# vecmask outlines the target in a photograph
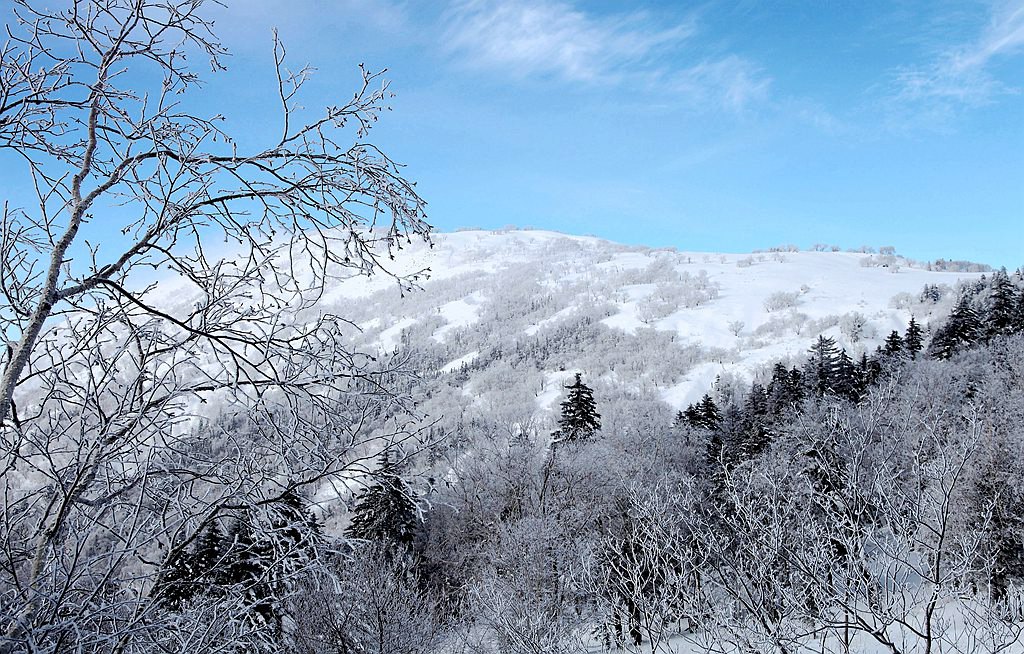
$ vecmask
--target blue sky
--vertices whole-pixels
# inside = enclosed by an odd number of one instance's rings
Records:
[[[204,105],[228,116],[227,130],[247,133],[256,142],[276,136],[271,27],[278,27],[293,67],[308,63],[319,68],[303,99],[311,110],[350,96],[362,61],[371,69],[386,68],[397,98],[370,138],[407,167],[428,202],[429,218],[437,228],[527,226],[602,236],[617,241],[698,250],[743,251],[783,244],[891,245],[915,259],[966,258],[1015,267],[1024,263],[1024,0],[988,2],[899,1],[661,2],[522,0],[399,1],[395,0],[234,0],[217,12],[218,32],[232,52],[227,72],[212,76]]]

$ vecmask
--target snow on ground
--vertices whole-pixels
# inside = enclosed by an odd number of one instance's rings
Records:
[[[443,342],[448,334],[457,329],[469,326],[478,320],[478,310],[482,297],[480,293],[474,293],[467,297],[449,302],[439,307],[439,314],[447,323],[433,333],[433,338],[439,342]]]
[[[402,330],[411,326],[417,322],[416,318],[409,317],[405,317],[392,324],[384,330],[379,333],[378,340],[379,346],[386,351],[394,350],[398,345]]]
[[[703,395],[712,385],[716,377],[727,370],[722,363],[716,362],[711,362],[699,365],[692,369],[681,382],[661,392],[661,396],[663,401],[676,408],[683,408],[700,400]]]
[[[565,392],[564,387],[573,381],[573,373],[562,371],[557,371],[553,372],[546,372],[544,376],[544,390],[537,394],[536,401],[537,407],[542,410],[547,410],[554,406],[558,406],[559,401],[563,398]]]
[[[456,371],[464,365],[468,364],[475,360],[479,355],[479,351],[475,350],[465,355],[451,361],[444,365],[440,370],[441,373],[450,373]]]
[[[549,316],[527,327],[524,331],[526,335],[531,336],[535,335],[544,327],[555,323],[571,314],[580,308],[573,305],[564,308]]]
[[[948,303],[927,306],[916,301],[926,283],[954,287],[958,281],[978,278],[978,274],[937,272],[906,266],[868,266],[873,261],[869,254],[836,252],[796,252],[753,254],[714,254],[625,246],[592,237],[569,236],[549,231],[464,231],[434,235],[434,247],[415,242],[398,253],[390,270],[402,276],[430,268],[430,278],[419,282],[422,290],[397,297],[394,279],[356,277],[336,283],[325,297],[324,308],[348,316],[354,307],[367,309],[387,302],[392,315],[405,317],[373,320],[372,312],[358,319],[367,341],[389,351],[398,344],[402,330],[439,315],[441,322],[430,334],[440,344],[457,343],[452,334],[479,323],[493,304],[513,314],[534,298],[510,295],[530,286],[547,295],[543,316],[535,308],[528,322],[515,333],[541,339],[546,329],[565,321],[578,320],[581,313],[599,305],[604,307],[596,320],[627,335],[650,329],[674,334],[679,347],[700,345],[709,351],[708,358],[683,371],[661,393],[664,400],[678,409],[700,397],[719,374],[727,372],[749,377],[776,361],[802,356],[819,332],[833,337],[854,356],[874,349],[892,329],[903,331],[912,314],[923,325],[940,318]],[[541,407],[557,406],[564,371],[544,370],[551,383],[536,400]],[[451,363],[474,359],[486,344],[466,342],[465,352],[449,351]],[[694,300],[686,294],[700,276],[718,296]],[[840,327],[857,313],[864,317],[865,329],[860,337]],[[780,306],[770,306],[773,294],[788,294]],[[491,334],[503,326],[491,325]]]

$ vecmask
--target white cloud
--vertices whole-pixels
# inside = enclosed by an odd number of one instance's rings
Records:
[[[971,46],[953,55],[949,63],[950,71],[961,72],[981,69],[996,55],[1010,55],[1024,48],[1024,0],[1005,3],[995,9],[989,25],[981,39]]]
[[[564,3],[533,0],[508,1],[467,0],[457,4],[449,13],[446,47],[471,66],[503,69],[521,76],[549,74],[573,81],[598,82],[618,79],[627,67],[638,64],[664,47],[678,43],[693,34],[693,24],[684,24],[665,29],[653,28],[643,13],[601,19],[595,18]]]
[[[672,51],[690,42],[697,31],[694,20],[668,26],[660,25],[646,12],[596,16],[559,0],[462,0],[446,14],[445,48],[462,64],[470,67],[499,71],[522,78],[544,76],[591,85],[633,85],[651,91],[665,90],[688,95],[691,101],[711,100],[730,109],[742,109],[747,103],[765,98],[769,82],[757,67],[734,55],[681,68],[668,63]]]
[[[992,75],[989,69],[993,59],[1015,55],[1024,49],[1024,0],[1013,0],[994,7],[988,26],[978,38],[969,43],[947,48],[932,62],[924,66],[899,68],[893,75],[895,87],[891,99],[898,107],[939,119],[948,119],[958,108],[985,105],[1001,94],[1017,92]]]
[[[761,69],[748,61],[733,54],[724,58],[700,63],[671,75],[667,86],[687,98],[694,104],[712,104],[736,111],[741,111],[748,106],[767,100],[771,80],[762,73]]]

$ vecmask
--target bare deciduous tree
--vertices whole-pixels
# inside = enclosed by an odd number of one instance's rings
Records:
[[[29,0],[15,0],[7,40],[0,50],[0,151],[23,163],[24,183],[35,195],[33,206],[18,208],[5,201],[0,226],[0,326],[8,342],[0,383],[0,466],[4,498],[0,539],[0,618],[5,646],[35,651],[144,651],[156,641],[188,629],[188,647],[215,651],[216,643],[247,638],[233,618],[247,612],[243,593],[235,604],[210,604],[206,614],[171,615],[152,592],[162,566],[174,553],[187,551],[203,528],[232,513],[258,511],[294,492],[319,493],[365,467],[379,449],[411,435],[401,421],[404,400],[386,391],[392,378],[405,372],[401,360],[378,361],[348,349],[345,318],[320,312],[316,304],[327,284],[341,276],[387,272],[383,261],[412,238],[429,238],[423,203],[396,163],[365,139],[390,95],[380,74],[364,70],[356,93],[310,122],[301,122],[296,100],[312,69],[289,70],[277,36],[273,41],[280,106],[278,135],[264,147],[245,152],[223,128],[221,116],[203,117],[188,107],[201,79],[186,60],[203,56],[217,72],[226,53],[212,31],[205,0],[87,0],[53,11]],[[202,429],[196,415],[224,416]],[[416,278],[393,276],[406,287]]]

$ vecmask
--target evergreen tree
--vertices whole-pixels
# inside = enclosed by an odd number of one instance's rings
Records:
[[[685,411],[677,411],[677,412],[673,420],[673,427],[679,427],[692,424],[693,412],[695,410],[693,404],[690,404]]]
[[[802,400],[802,392],[798,369],[788,370],[781,362],[775,364],[771,380],[767,389],[767,407],[769,416],[773,419],[778,419],[787,412],[796,409]]]
[[[1024,332],[1024,291],[1018,294],[1018,300],[1015,315],[1014,328],[1019,332]]]
[[[721,436],[723,451],[723,459],[728,468],[743,460],[746,448],[746,429],[747,425],[743,411],[736,405],[730,404],[725,410],[716,433]]]
[[[706,449],[707,462],[713,476],[718,472],[722,463],[725,459],[725,450],[723,441],[720,434],[715,430],[709,437]]]
[[[942,298],[942,293],[938,286],[933,284],[926,284],[921,295],[921,301],[923,302],[938,303]]]
[[[905,345],[904,340],[896,330],[893,330],[887,338],[885,339],[883,349],[886,355],[895,356],[901,354],[904,350]]]
[[[941,359],[947,359],[960,350],[969,347],[978,341],[982,333],[982,324],[977,314],[971,305],[969,294],[965,293],[961,298],[945,323],[936,331],[929,348],[929,354],[932,358]]]
[[[202,530],[193,543],[191,547],[176,549],[164,564],[154,590],[154,594],[160,597],[160,601],[170,609],[179,611],[183,609],[198,595],[208,594],[216,590],[219,579],[218,566],[223,563],[226,549],[225,535],[218,522],[215,521]]]
[[[861,397],[866,386],[863,377],[857,367],[848,355],[844,348],[837,357],[835,377],[835,393],[852,401],[858,401]]]
[[[705,394],[698,406],[701,423],[700,426],[706,429],[714,431],[718,429],[722,421],[722,417],[717,405],[709,394]]]
[[[273,548],[269,540],[258,537],[251,511],[245,511],[228,531],[226,538],[225,566],[217,571],[216,580],[219,585],[234,588],[241,593],[254,613],[250,616],[256,626],[270,626],[280,631],[279,615],[275,608],[277,597],[273,582],[275,575],[272,569],[275,563]]]
[[[592,390],[581,381],[581,374],[576,372],[574,383],[564,387],[569,391],[566,400],[561,403],[561,413],[558,423],[558,429],[552,434],[557,442],[579,442],[589,440],[600,428],[600,415],[597,411]]]
[[[864,389],[876,383],[882,371],[881,359],[883,355],[880,346],[873,357],[868,357],[867,352],[863,353],[858,364],[858,371],[863,381]]]
[[[294,489],[289,488],[282,495],[280,499],[269,506],[270,533],[268,534],[275,558],[284,568],[287,573],[303,568],[316,554],[316,549],[323,541],[322,529],[314,514],[309,510],[304,499]]]
[[[234,593],[242,597],[251,610],[250,618],[256,628],[271,628],[280,635],[282,628],[279,600],[288,593],[292,574],[302,569],[315,554],[315,547],[322,539],[319,526],[295,491],[287,490],[280,499],[259,508],[251,508],[235,515],[226,531],[215,521],[202,530],[191,547],[179,549],[168,560],[155,588],[163,604],[173,610],[182,610],[198,596],[221,597]],[[263,509],[267,511],[267,517],[258,517]]]
[[[687,424],[694,427],[701,427],[702,425],[701,414],[698,406],[694,404],[689,404],[685,410],[678,413],[676,420],[677,424]]]
[[[805,391],[804,377],[802,372],[796,365],[790,370],[791,386],[795,398],[795,402],[798,404],[802,402],[806,396]]]
[[[768,448],[770,441],[767,392],[761,384],[754,383],[744,403],[743,416],[744,438],[738,449],[738,456],[744,459],[755,458]]]
[[[356,499],[352,518],[344,533],[349,538],[407,547],[412,543],[415,533],[418,515],[412,491],[395,470],[384,453],[380,468],[375,475],[375,481],[360,492]]]
[[[985,324],[986,337],[991,337],[1013,333],[1016,327],[1019,301],[1017,289],[1011,281],[1004,268],[993,275],[989,293]]]
[[[718,408],[714,401],[709,394],[705,394],[699,402],[689,405],[685,411],[681,413],[686,423],[695,428],[707,430],[713,432],[718,429],[722,419]]]
[[[827,435],[822,438],[816,438],[809,450],[804,453],[806,464],[804,473],[811,484],[816,499],[812,504],[815,517],[821,521],[824,533],[835,533],[829,540],[828,551],[837,561],[845,561],[849,555],[846,539],[838,536],[844,532],[850,533],[859,518],[856,509],[850,511],[851,499],[847,491],[848,475],[847,465],[843,458],[836,450],[836,441]]]
[[[1024,580],[1024,495],[1020,491],[1020,473],[1013,474],[1013,464],[1007,466],[1005,462],[1014,460],[1018,455],[1009,449],[1012,445],[999,437],[987,443],[979,462],[980,470],[969,498],[969,519],[972,527],[985,534],[984,540],[979,544],[987,564],[982,566],[994,599],[1005,600],[1012,584]]]
[[[912,316],[909,323],[903,340],[907,351],[909,352],[912,358],[916,358],[917,354],[923,350],[923,331]]]
[[[839,354],[835,340],[829,337],[820,336],[813,346],[809,349],[810,355],[805,365],[803,374],[805,386],[810,393],[819,396],[835,393],[836,371]]]

